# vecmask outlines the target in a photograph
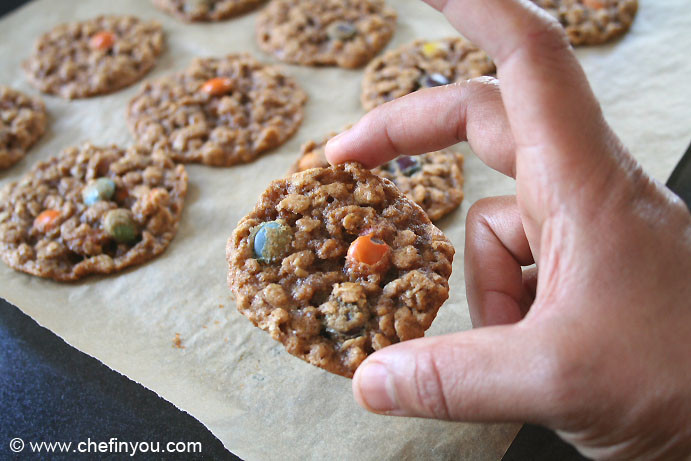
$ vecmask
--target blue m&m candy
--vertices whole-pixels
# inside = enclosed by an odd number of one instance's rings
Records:
[[[101,177],[87,185],[82,191],[82,197],[84,204],[90,206],[99,201],[110,200],[113,196],[115,192],[116,186],[113,180],[103,177]]]
[[[267,263],[276,261],[285,255],[289,247],[293,237],[291,229],[281,221],[269,221],[261,224],[253,230],[254,235],[252,244],[255,259]]]

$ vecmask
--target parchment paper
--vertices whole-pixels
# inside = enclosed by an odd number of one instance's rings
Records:
[[[500,459],[519,426],[466,424],[377,416],[360,409],[351,396],[351,381],[325,372],[286,353],[281,346],[237,313],[226,285],[225,242],[238,220],[249,211],[270,180],[282,176],[294,160],[301,143],[356,121],[363,113],[359,103],[361,71],[285,66],[301,83],[310,95],[304,125],[288,143],[251,164],[227,169],[189,165],[190,187],[178,235],[164,254],[149,263],[114,276],[88,279],[76,284],[61,284],[18,273],[0,264],[0,295],[74,346],[152,390],[203,422],[229,449],[245,459]],[[665,180],[691,138],[691,16],[684,0],[643,0],[631,33],[615,44],[577,51],[608,118],[625,143],[655,178]],[[101,13],[131,13],[163,22],[168,47],[147,79],[186,67],[193,57],[249,51],[268,63],[273,59],[259,51],[252,32],[256,13],[216,24],[185,25],[154,9],[148,1],[134,0],[37,0],[0,21],[0,82],[34,94],[20,67],[37,36],[60,22],[86,19]],[[139,84],[111,95],[72,102],[44,95],[50,116],[47,134],[21,163],[0,174],[1,185],[19,178],[37,161],[56,154],[64,147],[90,140],[97,144],[132,142],[124,121],[125,106]],[[486,168],[466,149],[466,198],[460,210],[438,223],[457,248],[450,296],[427,336],[471,328],[463,283],[464,217],[470,204],[484,196],[514,193],[513,182]],[[417,0],[390,0],[400,17],[391,48],[418,37],[439,38],[455,33],[442,16]],[[181,347],[173,346],[178,333]]]

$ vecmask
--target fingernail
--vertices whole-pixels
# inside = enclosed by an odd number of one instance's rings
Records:
[[[393,394],[393,388],[390,375],[385,366],[376,362],[365,364],[359,375],[359,389],[363,400],[367,407],[373,411],[380,412],[388,412],[396,410],[395,397]]]
[[[350,130],[346,130],[338,134],[330,139],[327,144],[329,144],[333,146],[337,145],[339,139],[340,139]]]
[[[330,158],[334,149],[338,150],[337,144],[339,139],[344,133],[339,133],[339,134],[328,140],[325,146],[324,150],[324,154],[329,164],[334,165],[334,162]]]
[[[350,129],[342,132],[330,139],[327,143],[325,149],[325,153],[327,154],[327,158],[331,152],[339,150],[339,144],[349,135]]]

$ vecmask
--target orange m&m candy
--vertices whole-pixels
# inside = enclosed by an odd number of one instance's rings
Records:
[[[300,159],[298,163],[298,170],[301,171],[312,168],[328,167],[329,165],[327,159],[323,155],[319,155],[315,152],[311,152]]]
[[[111,48],[114,44],[115,38],[114,34],[108,31],[101,31],[93,35],[90,39],[90,44],[91,48],[101,50],[107,50]]]
[[[605,4],[600,0],[584,0],[584,4],[589,7],[595,9],[601,9],[605,7]]]
[[[49,231],[55,226],[60,215],[59,210],[49,209],[44,211],[37,216],[34,221],[34,227],[43,232]]]
[[[217,96],[222,95],[228,93],[232,89],[232,85],[230,79],[226,78],[218,77],[207,80],[201,87],[201,91],[206,93],[212,96]]]
[[[355,241],[353,241],[348,250],[347,255],[350,259],[364,264],[373,265],[380,261],[386,254],[389,250],[389,246],[385,243],[377,239],[373,239],[371,234],[359,236]]]

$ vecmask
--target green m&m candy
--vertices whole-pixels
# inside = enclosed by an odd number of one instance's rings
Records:
[[[116,241],[120,243],[130,243],[136,240],[138,235],[137,227],[130,210],[120,208],[116,209],[110,210],[104,215],[103,225],[105,232]]]

